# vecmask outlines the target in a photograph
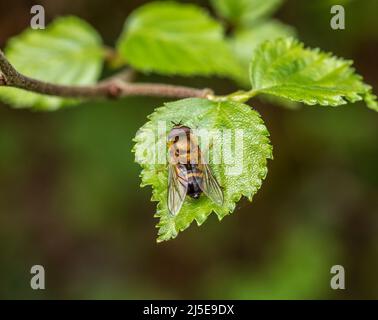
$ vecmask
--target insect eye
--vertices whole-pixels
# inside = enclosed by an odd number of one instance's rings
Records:
[[[175,152],[175,156],[179,156],[179,149],[176,149]]]

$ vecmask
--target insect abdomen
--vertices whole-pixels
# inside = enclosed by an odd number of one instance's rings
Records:
[[[187,195],[195,199],[199,198],[202,192],[201,187],[200,189],[200,184],[202,180],[202,173],[199,169],[197,165],[189,164],[186,165],[187,172],[188,186]]]

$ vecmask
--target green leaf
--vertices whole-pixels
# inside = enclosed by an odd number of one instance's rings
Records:
[[[282,0],[211,0],[212,3],[218,15],[227,19],[234,24],[238,26],[249,26],[253,24],[257,21],[261,19],[265,18],[273,14],[276,10],[282,3]]]
[[[295,29],[276,20],[269,20],[248,28],[242,28],[236,31],[234,35],[230,40],[231,47],[236,57],[239,61],[242,67],[242,70],[247,70],[240,75],[239,79],[242,85],[246,86],[250,84],[249,79],[249,75],[247,71],[255,49],[262,43],[268,40],[274,40],[278,38],[290,37],[295,35]]]
[[[155,72],[163,74],[196,75],[209,75],[213,74],[224,75],[233,74],[240,71],[239,67],[232,55],[231,51],[224,39],[222,26],[208,15],[206,11],[193,5],[170,2],[151,2],[137,9],[127,20],[117,46],[120,53],[135,69],[147,72]]]
[[[72,85],[89,85],[96,82],[100,74],[102,67],[103,51],[100,37],[94,29],[81,19],[69,16],[57,19],[44,30],[35,30],[29,29],[10,40],[5,50],[6,56],[18,71],[26,75],[37,79],[59,84]],[[0,99],[16,107],[32,107],[45,110],[54,110],[64,105],[73,103],[77,101],[33,93],[14,88],[0,87]]]
[[[256,50],[250,66],[250,78],[253,90],[251,91],[251,95],[262,93],[289,99],[293,101],[302,102],[309,105],[313,105],[317,104],[324,105],[336,106],[365,99],[370,107],[374,108],[374,97],[371,93],[371,87],[362,81],[362,77],[355,73],[355,71],[351,66],[353,62],[349,60],[338,58],[329,53],[322,52],[318,49],[308,49],[300,42],[291,38],[269,41],[264,43]]]
[[[378,112],[378,100],[376,95],[374,95],[371,91],[367,93],[365,97],[365,101],[367,105],[367,107],[373,110]]]
[[[135,139],[136,144],[134,148],[136,160],[142,167],[142,186],[151,185],[153,189],[152,201],[158,201],[156,217],[160,218],[158,237],[158,242],[177,237],[178,231],[184,231],[194,219],[200,226],[214,210],[220,220],[235,209],[236,204],[243,195],[250,200],[260,187],[267,173],[267,159],[272,159],[272,148],[270,144],[268,131],[258,113],[245,104],[226,101],[220,102],[191,98],[165,104],[149,116],[149,120],[141,129]],[[194,129],[211,130],[230,130],[232,137],[231,148],[232,152],[228,151],[220,134],[213,135],[214,139],[208,151],[212,154],[216,145],[223,147],[223,160],[231,156],[235,163],[216,162],[212,161],[213,157],[209,155],[209,164],[224,193],[224,206],[218,206],[202,194],[200,198],[195,200],[187,196],[179,213],[175,217],[169,213],[167,207],[168,167],[166,163],[156,164],[152,159],[158,159],[157,152],[163,150],[163,155],[160,159],[165,158],[167,150],[166,145],[167,134],[172,129],[173,123],[180,123]],[[234,139],[238,132],[243,131],[243,136],[239,139]],[[160,124],[165,124],[165,130],[158,129]],[[238,143],[240,154],[235,151]],[[239,169],[233,172],[229,170],[235,168]],[[201,147],[202,153],[206,152]]]

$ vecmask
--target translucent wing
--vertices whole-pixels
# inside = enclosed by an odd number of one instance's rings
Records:
[[[188,187],[188,183],[187,174],[185,167],[181,166],[169,165],[168,180],[168,207],[169,211],[172,215],[176,215],[180,210],[185,199]]]
[[[204,194],[209,198],[215,203],[220,206],[223,205],[224,198],[222,189],[214,176],[211,171],[210,167],[206,164],[202,164],[200,165],[199,166],[203,173],[203,177],[196,177],[197,182]]]

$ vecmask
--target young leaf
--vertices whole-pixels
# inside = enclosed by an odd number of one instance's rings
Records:
[[[378,112],[378,100],[377,96],[372,93],[373,92],[368,92],[365,97],[365,99],[364,99],[367,105],[367,107],[373,110]]]
[[[179,232],[187,228],[194,219],[200,226],[213,210],[220,220],[235,209],[236,204],[243,195],[250,200],[260,187],[267,173],[267,159],[272,159],[272,148],[269,141],[268,132],[258,113],[245,104],[227,101],[221,102],[215,102],[204,99],[190,98],[166,104],[149,116],[149,120],[141,129],[135,139],[136,143],[134,149],[136,160],[142,167],[142,186],[151,185],[153,189],[152,201],[158,201],[156,217],[160,218],[158,225],[158,242],[175,238]],[[199,199],[193,199],[187,196],[179,213],[175,216],[169,213],[167,207],[168,165],[161,159],[166,160],[167,154],[167,135],[174,123],[180,123],[194,129],[208,130],[214,138],[213,142],[208,149],[210,166],[224,193],[224,201],[223,206],[219,206],[202,194]],[[221,161],[214,161],[213,156],[216,148],[223,151]],[[156,163],[159,157],[160,150],[160,164]],[[233,137],[226,141],[225,136]],[[202,153],[208,152],[202,149]]]
[[[290,37],[295,35],[295,29],[289,26],[276,20],[272,19],[258,24],[249,28],[242,28],[236,31],[234,35],[230,40],[231,47],[242,68],[245,72],[241,73],[239,79],[242,85],[250,86],[248,70],[251,59],[252,59],[254,50],[262,43],[268,40],[274,40],[278,38]]]
[[[234,60],[230,49],[224,39],[222,26],[208,15],[206,11],[193,5],[170,2],[151,2],[137,9],[127,20],[117,46],[120,53],[135,69],[147,72],[155,72],[163,74],[196,75],[209,75],[214,74],[227,75],[239,72],[239,66]]]
[[[253,24],[257,21],[261,19],[269,16],[282,4],[282,0],[211,0],[212,4],[219,15],[227,19],[234,24],[238,26],[249,26]]]
[[[324,105],[336,106],[364,99],[372,109],[376,103],[374,97],[371,93],[371,87],[362,81],[362,77],[355,73],[355,71],[351,66],[353,62],[332,56],[331,54],[322,52],[318,49],[306,49],[303,44],[291,38],[269,41],[264,43],[257,49],[250,65],[250,78],[253,90],[250,92],[254,94],[263,93],[289,99],[293,101],[302,102],[309,105],[319,104]]]
[[[72,16],[57,19],[44,30],[36,30],[28,29],[21,34],[11,39],[5,49],[6,56],[18,71],[28,76],[38,79],[59,84],[72,85],[88,85],[96,82],[101,72],[103,53],[100,37],[94,29],[81,19]],[[32,107],[47,110],[55,110],[65,104],[73,103],[75,101],[33,93],[14,88],[0,87],[0,99],[16,107]]]

